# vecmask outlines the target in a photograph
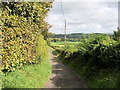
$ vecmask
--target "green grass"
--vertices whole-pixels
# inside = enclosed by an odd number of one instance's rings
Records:
[[[65,48],[64,42],[51,42],[51,46],[56,46],[56,47],[64,50],[64,49],[68,50],[72,52],[79,50],[78,49],[77,44],[78,46],[79,42],[72,42],[68,41],[70,42],[66,42],[66,46]]]
[[[35,64],[33,65],[25,66],[20,69],[21,70],[17,69],[17,70],[13,72],[9,72],[5,74],[3,72],[2,75],[2,87],[5,88],[42,88],[49,78],[51,74],[52,69],[51,65],[49,61],[49,56],[48,54],[41,63],[42,64],[35,65]]]
[[[60,41],[56,42],[51,42],[51,45],[64,45],[65,42],[61,42]],[[68,41],[70,42],[66,41],[66,45],[72,45],[79,44],[79,42],[72,42]]]
[[[105,70],[104,69],[100,71],[100,72],[95,74],[94,77],[92,74],[89,78],[85,75],[89,72],[85,72],[85,71],[87,67],[87,65],[83,67],[84,66],[77,65],[75,62],[75,60],[71,61],[68,61],[66,60],[62,57],[61,56],[59,52],[55,51],[55,49],[52,49],[54,53],[58,56],[58,58],[72,69],[78,73],[79,75],[83,77],[86,82],[86,84],[87,84],[89,88],[119,88],[120,86],[120,73],[119,75],[118,71],[110,73],[109,71]]]

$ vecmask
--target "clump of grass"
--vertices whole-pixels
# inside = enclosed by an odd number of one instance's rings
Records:
[[[49,55],[47,55],[47,57],[43,60],[42,60],[41,64],[35,65],[37,64],[22,67],[21,69],[17,69],[16,71],[12,72],[2,73],[2,88],[42,88],[43,86],[49,78],[49,77],[51,73],[52,69],[51,65],[49,61]]]

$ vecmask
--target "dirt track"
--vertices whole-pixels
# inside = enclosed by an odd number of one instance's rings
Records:
[[[45,88],[88,88],[83,79],[81,78],[83,77],[81,77],[75,72],[67,66],[60,61],[57,57],[58,56],[54,55],[51,49],[48,49],[50,57],[49,56],[50,60],[51,65],[52,63],[52,69],[53,67],[52,73],[49,80],[47,82],[44,87]]]

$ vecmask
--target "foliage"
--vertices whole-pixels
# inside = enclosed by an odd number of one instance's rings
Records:
[[[101,68],[113,68],[117,67],[118,64],[120,59],[120,54],[119,56],[120,50],[120,46],[119,46],[120,44],[112,39],[110,39],[108,35],[99,35],[93,34],[91,37],[84,41],[81,41],[79,45],[79,51],[78,51],[81,56],[82,57],[90,64],[94,65],[95,67],[99,67],[96,69]]]
[[[49,38],[50,41],[53,42],[61,41],[61,38]]]
[[[116,41],[119,41],[120,39],[120,31],[119,26],[117,31],[114,31],[114,35],[113,36]]]
[[[13,2],[5,3],[7,2],[2,2],[2,23],[3,21],[2,30],[2,41],[3,39],[2,48],[2,70],[5,71],[9,70],[14,70],[17,68],[22,68],[20,67],[26,64],[35,64],[39,62],[39,59],[36,59],[36,54],[38,58],[44,57],[44,52],[45,54],[44,48],[45,42],[43,38],[45,38],[39,33],[43,33],[43,31],[41,31],[49,25],[44,20],[47,14],[51,7],[52,6],[50,2]],[[41,54],[36,53],[38,52],[37,49],[40,44],[39,50],[41,50]]]

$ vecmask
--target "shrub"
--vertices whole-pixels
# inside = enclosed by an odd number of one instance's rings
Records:
[[[39,55],[40,59],[43,55],[44,57],[44,48],[45,42],[43,39],[43,35],[42,37],[40,33],[43,33],[42,30],[42,29],[47,27],[43,25],[46,24],[45,20],[44,20],[46,15],[49,10],[50,6],[51,8],[51,3],[45,2],[9,2],[9,4],[6,2],[2,2],[2,23],[3,21],[2,30],[2,41],[3,39],[2,48],[2,70],[6,71],[9,70],[14,70],[17,68],[21,68],[23,65],[28,64],[35,64],[39,62],[39,59],[36,59],[35,58],[37,50],[38,45],[36,44],[41,45],[41,54]],[[38,39],[42,38],[41,39],[41,40]],[[38,58],[38,54],[37,57]],[[43,43],[40,43],[41,42]]]

